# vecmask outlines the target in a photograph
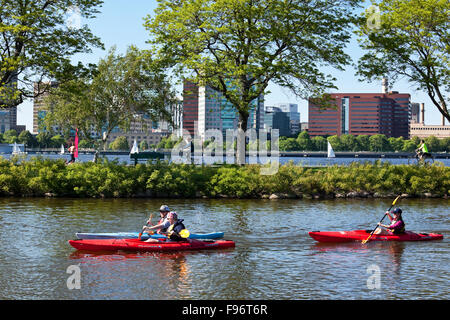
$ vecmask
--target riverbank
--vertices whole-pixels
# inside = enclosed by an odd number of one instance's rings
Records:
[[[203,166],[162,162],[129,166],[105,159],[99,163],[86,162],[66,165],[64,159],[54,160],[35,157],[26,161],[0,159],[0,196],[46,197],[57,197],[130,198],[137,197],[160,198],[252,198],[269,199],[292,198],[316,198],[393,197],[401,193],[406,197],[425,197],[448,198],[450,194],[450,168],[437,164],[429,166],[405,165],[393,165],[379,161],[372,163],[352,163],[346,166],[340,165],[325,167],[308,167],[298,166],[291,163],[279,166],[277,173],[272,175],[261,175],[261,165],[248,165],[240,167],[235,165]]]
[[[380,159],[389,158],[393,159],[402,158],[406,159],[414,156],[414,152],[379,152],[361,151],[357,152],[343,151],[334,152],[337,158],[373,158]],[[328,154],[327,152],[319,151],[280,151],[276,154],[281,157],[303,157],[326,158]],[[36,149],[28,148],[26,153],[33,155],[60,154],[60,149],[55,148],[43,149]],[[117,156],[130,155],[130,151],[126,150],[116,151],[112,150],[102,151],[98,151],[100,156],[104,155]],[[436,159],[450,159],[450,152],[435,152],[432,156]],[[158,149],[154,151],[160,153],[168,158],[172,155],[172,149]],[[96,151],[92,149],[79,149],[79,154],[94,155]],[[270,150],[267,151],[267,156],[271,156]],[[245,156],[249,156],[249,152],[247,151]],[[144,155],[147,151],[141,152],[139,152]],[[183,156],[182,151],[178,155]],[[212,151],[211,156],[216,155]]]

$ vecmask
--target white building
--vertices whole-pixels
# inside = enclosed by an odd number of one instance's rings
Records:
[[[446,138],[450,137],[450,126],[445,124],[445,119],[442,115],[442,125],[425,125],[424,117],[425,113],[425,107],[424,103],[420,103],[420,109],[418,103],[413,105],[411,112],[412,120],[410,124],[410,138],[414,137],[425,138],[432,136],[439,138]]]

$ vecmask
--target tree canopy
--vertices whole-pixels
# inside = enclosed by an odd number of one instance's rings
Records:
[[[359,33],[362,47],[368,52],[359,59],[358,74],[364,79],[374,80],[384,76],[387,76],[394,81],[400,77],[407,79],[416,86],[418,90],[424,90],[428,95],[433,103],[445,118],[450,121],[449,105],[450,101],[450,2],[446,0],[375,0],[371,2],[379,9],[379,13],[369,12],[365,13],[368,20],[361,24]],[[379,15],[377,23],[367,23],[375,14]]]
[[[90,78],[82,78],[66,82],[51,91],[45,102],[49,112],[45,119],[47,127],[58,125],[62,129],[68,130],[78,128],[84,138],[89,140],[101,138],[105,149],[107,139],[112,130],[118,127],[125,131],[129,130],[131,122],[143,122],[144,117],[155,121],[166,120],[171,122],[171,116],[168,107],[175,102],[175,94],[167,78],[158,65],[153,62],[149,53],[130,46],[125,54],[117,54],[115,48],[111,49],[107,56],[99,61],[97,69],[92,73]]]
[[[150,42],[158,53],[159,57],[181,75],[199,86],[208,86],[220,93],[232,104],[239,114],[238,128],[245,132],[247,124],[252,101],[264,94],[270,82],[288,88],[296,95],[306,99],[311,96],[319,96],[331,88],[335,79],[319,70],[323,66],[330,66],[340,69],[350,61],[350,57],[343,51],[350,38],[350,27],[355,18],[353,9],[362,1],[352,0],[297,0],[285,1],[263,0],[188,0],[182,1],[158,0],[159,3],[154,16],[148,15],[144,24],[150,34]]]
[[[87,25],[81,25],[81,18],[89,19],[94,18],[98,12],[98,7],[102,4],[102,0],[60,0],[56,1],[46,0],[0,0],[0,107],[15,106],[21,103],[26,98],[33,98],[49,90],[48,80],[57,78],[61,81],[81,74],[87,70],[80,63],[76,66],[72,65],[70,59],[75,53],[90,52],[92,47],[103,47],[99,38],[93,35]],[[80,25],[75,25],[68,23],[73,18],[67,12],[72,8],[72,15],[77,15]]]

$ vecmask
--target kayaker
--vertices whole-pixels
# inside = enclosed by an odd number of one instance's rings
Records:
[[[160,210],[159,208],[160,215],[160,219],[158,222],[158,224],[163,224],[168,226],[161,229],[157,232],[160,233],[165,232],[169,225],[165,220],[167,220],[167,215],[170,211],[169,207],[166,205],[161,205]],[[149,222],[148,220],[148,222],[147,225]]]
[[[171,224],[167,218],[167,214],[171,211],[167,205],[162,205],[160,208],[160,218],[159,222],[155,225],[148,227],[150,226],[143,226],[143,233],[149,233],[151,234],[155,232],[155,231],[160,234],[164,234],[167,230]],[[146,241],[148,242],[152,242],[151,240],[158,240],[154,239],[151,238]],[[147,220],[147,224],[151,223],[150,219],[148,222]]]
[[[405,224],[402,218],[402,210],[399,208],[395,208],[392,212],[393,216],[391,216],[389,212],[385,212],[391,221],[391,225],[386,225],[379,223],[378,222],[379,227],[377,229],[374,233],[374,234],[383,235],[387,235],[400,234],[405,232]],[[386,229],[381,229],[384,228]]]
[[[179,232],[185,228],[184,224],[182,219],[178,219],[177,212],[169,212],[164,220],[164,222],[154,226],[150,227],[145,227],[144,232],[151,232],[154,230],[162,230],[163,227],[166,231],[161,233],[166,235],[169,240],[176,241],[186,240],[180,236]],[[158,242],[161,240],[150,238],[144,242]]]
[[[169,219],[170,224],[169,228],[167,230],[167,238],[173,241],[181,241],[185,240],[182,236],[181,238],[180,231],[184,229],[185,229],[185,227],[183,223],[183,219],[178,219],[177,213],[175,212],[169,212],[167,215],[168,221]]]

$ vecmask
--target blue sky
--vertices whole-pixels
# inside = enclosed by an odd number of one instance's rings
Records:
[[[146,41],[149,37],[148,33],[143,26],[143,19],[147,14],[152,14],[157,5],[156,0],[106,0],[96,19],[88,20],[81,19],[82,24],[88,23],[93,33],[100,37],[105,46],[105,50],[93,50],[93,53],[74,56],[73,60],[85,63],[95,63],[105,56],[107,52],[112,46],[116,46],[119,52],[125,52],[127,47],[132,44],[140,48],[148,48]],[[355,75],[355,70],[349,65],[344,72],[326,69],[338,80],[334,84],[340,89],[335,92],[361,93],[366,92],[381,93],[381,82],[359,82]],[[400,81],[392,85],[392,90],[411,94],[411,101],[425,103],[425,124],[441,124],[441,115],[433,105],[425,92],[418,92],[406,81]],[[286,89],[271,84],[268,89],[271,93],[265,97],[265,105],[272,105],[276,103],[298,103],[302,123],[308,120],[307,101],[297,98]],[[32,101],[27,101],[18,107],[18,125],[26,125],[27,130],[32,131],[32,124],[33,105]],[[347,51],[355,63],[362,54],[355,38],[349,45]]]

